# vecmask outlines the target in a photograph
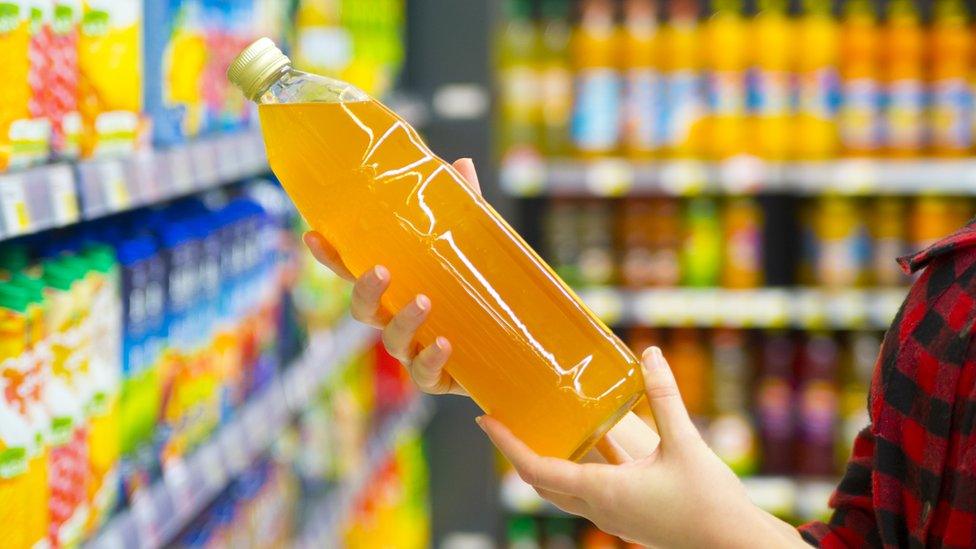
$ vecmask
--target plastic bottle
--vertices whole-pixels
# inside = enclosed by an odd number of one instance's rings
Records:
[[[710,447],[714,449],[717,455],[738,475],[749,475],[756,469],[756,437],[749,411],[751,377],[748,339],[743,331],[732,329],[716,329],[712,335],[712,406],[715,415],[710,423],[707,434]]]
[[[820,198],[814,220],[814,234],[816,238],[816,256],[815,265],[817,282],[824,286],[846,288],[865,284],[870,257],[869,235],[860,209],[855,201],[849,197],[829,196]]]
[[[730,200],[725,206],[723,222],[726,245],[724,249],[722,280],[723,286],[736,289],[755,288],[761,286],[764,278],[763,265],[763,211],[754,199],[747,197],[737,197]]]
[[[884,142],[886,154],[893,157],[908,157],[920,154],[925,144],[925,96],[923,66],[925,40],[918,10],[913,0],[891,0],[887,6],[887,16],[884,24],[883,69],[885,84]]]
[[[512,154],[530,154],[534,156],[539,153],[540,91],[540,81],[538,51],[539,45],[539,32],[532,19],[532,4],[525,0],[507,0],[505,4],[507,12],[506,23],[498,40],[497,58],[499,81],[499,149],[503,155]]]
[[[383,299],[383,308],[396,312],[424,291],[434,303],[428,319],[417,335],[419,342],[429,346],[441,335],[450,340],[453,350],[447,370],[486,411],[503,422],[533,449],[545,455],[578,458],[633,405],[643,388],[637,360],[480,196],[471,190],[456,171],[429,151],[412,128],[385,107],[348,84],[296,71],[268,39],[252,44],[234,63],[228,76],[257,102],[271,165],[307,221],[334,245],[348,268],[359,276],[378,263],[389,267],[393,280]],[[517,382],[509,368],[518,363]]]
[[[765,333],[762,348],[761,370],[756,385],[755,401],[757,426],[761,442],[761,473],[768,475],[792,474],[796,426],[795,407],[795,385],[794,364],[797,354],[796,345],[788,333],[782,332]]]
[[[838,101],[838,25],[833,17],[830,0],[804,0],[801,15],[797,23],[797,87],[796,156],[802,160],[819,160],[832,158],[837,152],[838,142],[836,114]]]
[[[703,340],[701,332],[695,328],[681,328],[673,331],[669,347],[670,353],[669,361],[673,369],[676,380],[686,407],[694,420],[699,421],[708,417],[712,413],[711,404],[711,358]]]
[[[582,0],[579,25],[573,30],[572,43],[572,55],[576,81],[572,122],[572,137],[578,156],[585,158],[612,154],[619,149],[621,136],[623,87],[618,60],[618,30],[615,20],[614,4],[608,0]]]
[[[706,45],[706,67],[708,83],[708,100],[709,108],[707,128],[707,155],[714,160],[721,160],[745,152],[747,101],[746,70],[748,66],[747,48],[748,26],[743,16],[743,6],[741,0],[718,0],[713,5],[715,10],[705,24],[704,37]]]
[[[783,0],[762,0],[759,4],[759,12],[752,22],[752,33],[756,41],[752,62],[753,66],[751,84],[751,109],[753,116],[755,151],[761,158],[777,161],[785,160],[792,155],[792,145],[796,137],[792,129],[791,74],[794,63],[794,23],[789,16],[787,2]]]
[[[612,221],[613,212],[610,204],[602,200],[591,200],[584,204],[581,212],[580,223],[580,253],[578,258],[579,264],[580,281],[585,285],[593,285],[597,286],[611,284],[615,277],[615,263],[614,259]]]
[[[874,213],[870,227],[872,242],[871,246],[873,279],[875,284],[882,286],[893,286],[903,284],[908,281],[895,260],[908,252],[906,240],[906,225],[905,221],[907,214],[905,205],[902,199],[897,197],[884,197],[878,199],[874,206]]]
[[[657,14],[657,4],[655,0],[628,0],[625,4],[625,21],[623,29],[622,51],[624,78],[624,95],[623,138],[624,149],[630,158],[643,159],[652,157],[659,147],[660,131],[657,126],[660,120],[662,82],[658,68],[659,58],[659,44]]]
[[[876,9],[871,0],[848,0],[844,3],[840,33],[840,66],[842,99],[838,119],[841,142],[845,152],[851,155],[872,155],[879,151],[881,140],[881,85],[879,78],[880,37]]]
[[[688,202],[685,211],[684,234],[684,244],[682,250],[682,284],[686,286],[699,287],[714,287],[719,285],[722,270],[723,238],[720,211],[715,200],[708,197],[695,197]]]
[[[928,126],[931,132],[932,153],[939,156],[961,156],[967,154],[973,145],[973,131],[974,97],[967,80],[971,70],[973,50],[971,29],[965,3],[960,0],[937,0],[934,5],[934,18],[928,31],[928,46],[930,69],[930,108]]]
[[[558,275],[568,284],[573,286],[581,282],[580,263],[581,244],[579,227],[580,207],[579,203],[570,199],[554,199],[546,213],[544,234],[546,239],[547,257]]]
[[[665,90],[661,124],[664,155],[670,158],[686,159],[700,157],[703,144],[703,120],[705,112],[705,101],[700,74],[703,58],[698,21],[700,7],[697,0],[676,0],[668,2],[668,19],[661,32],[662,68]]]
[[[838,381],[839,349],[836,341],[827,333],[815,332],[809,336],[804,347],[799,371],[798,404],[798,429],[800,445],[797,452],[797,472],[802,475],[817,476],[830,476],[836,474],[835,447],[839,425],[839,392]]]
[[[541,117],[541,140],[545,154],[549,156],[565,156],[570,150],[570,122],[572,114],[573,96],[573,77],[570,64],[569,49],[571,31],[569,21],[569,0],[544,0],[542,4],[541,69],[539,86]]]

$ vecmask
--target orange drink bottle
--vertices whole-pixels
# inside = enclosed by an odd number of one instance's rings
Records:
[[[803,13],[798,22],[797,86],[797,127],[796,156],[802,160],[820,160],[832,158],[836,153],[838,142],[836,115],[838,96],[838,26],[831,11],[831,3],[827,0],[803,0]]]
[[[659,124],[661,135],[661,144],[665,156],[676,159],[688,159],[700,156],[703,143],[702,134],[704,123],[705,104],[700,76],[703,54],[698,23],[700,6],[697,0],[674,0],[668,3],[668,20],[661,30],[661,67],[664,84],[664,103]]]
[[[615,5],[608,0],[584,0],[581,4],[581,14],[579,25],[574,29],[571,40],[571,53],[576,76],[574,103],[571,125],[571,134],[577,155],[584,158],[590,158],[608,155],[617,151],[621,141],[622,97],[622,77],[618,66],[619,32],[615,19]]]
[[[639,361],[589,310],[486,201],[471,189],[451,166],[432,153],[413,128],[386,107],[347,83],[293,70],[290,61],[266,38],[249,46],[230,67],[229,78],[257,103],[270,164],[306,220],[335,247],[345,265],[358,276],[379,264],[389,268],[393,279],[381,302],[386,311],[398,311],[422,292],[430,297],[434,306],[418,334],[418,343],[430,346],[439,335],[449,339],[453,348],[447,370],[485,411],[501,421],[538,453],[577,459],[629,410],[643,390]]]
[[[625,152],[632,158],[643,159],[652,157],[657,151],[659,136],[658,124],[661,93],[661,81],[657,66],[658,25],[657,18],[657,3],[653,0],[628,0],[625,4],[625,21],[623,35],[622,59],[624,68],[624,97],[623,140]]]
[[[841,104],[838,121],[842,147],[849,155],[869,155],[877,152],[880,144],[881,114],[881,93],[878,61],[880,41],[879,29],[874,4],[869,0],[848,0],[844,5],[840,33]]]
[[[748,26],[743,16],[743,6],[741,0],[721,0],[715,2],[715,10],[705,25],[706,61],[707,68],[709,113],[708,128],[708,154],[712,159],[720,160],[745,152],[745,142],[747,98],[746,90],[747,44]]]
[[[931,102],[929,120],[933,152],[940,156],[961,156],[967,154],[973,143],[972,123],[973,111],[973,96],[967,80],[969,75],[972,50],[971,42],[972,38],[965,5],[961,0],[937,0],[934,6],[934,20],[928,32],[931,75]]]
[[[756,153],[763,159],[785,161],[791,154],[791,144],[794,137],[791,124],[792,117],[790,73],[793,67],[793,57],[794,23],[788,13],[788,2],[784,0],[760,0],[759,12],[752,22],[753,35],[757,43],[753,59],[752,97],[753,123]]]
[[[884,46],[881,51],[885,54],[883,66],[886,89],[885,97],[886,109],[884,116],[884,139],[888,155],[896,157],[914,156],[920,153],[924,143],[924,112],[925,102],[923,80],[924,35],[918,11],[912,0],[892,0],[888,5],[888,11],[884,29]]]

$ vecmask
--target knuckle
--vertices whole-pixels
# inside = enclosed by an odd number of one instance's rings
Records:
[[[658,384],[648,385],[646,391],[648,398],[657,400],[662,399],[680,398],[680,394],[676,385],[672,383],[662,383]]]

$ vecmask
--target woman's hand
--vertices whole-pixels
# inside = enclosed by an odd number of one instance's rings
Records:
[[[566,460],[539,456],[512,434],[503,424],[487,416],[478,417],[478,422],[495,444],[511,462],[522,479],[534,487],[541,496],[564,511],[587,518],[602,530],[627,540],[655,547],[806,547],[796,530],[754,506],[738,478],[706,445],[688,416],[670,369],[659,349],[652,347],[642,357],[647,396],[660,434],[660,444],[640,444],[640,427],[632,417],[605,437],[601,454],[614,464],[587,463],[579,464]],[[653,438],[649,429],[643,429],[646,435]]]
[[[341,277],[354,283],[350,314],[357,320],[383,330],[382,339],[387,351],[404,365],[419,388],[430,394],[468,394],[443,368],[451,353],[451,344],[445,337],[439,337],[424,349],[419,349],[414,337],[415,333],[428,317],[432,304],[428,297],[421,294],[395,314],[391,315],[381,307],[381,297],[389,286],[391,278],[390,272],[383,266],[378,265],[356,278],[344,264],[333,246],[319,233],[313,231],[304,234],[304,241],[316,259]],[[473,190],[480,194],[480,186],[472,159],[463,158],[452,164]]]

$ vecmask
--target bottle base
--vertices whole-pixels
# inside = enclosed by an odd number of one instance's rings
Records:
[[[569,457],[570,461],[578,461],[613,427],[634,407],[643,393],[642,391],[636,393],[622,405],[618,408],[585,439]]]

